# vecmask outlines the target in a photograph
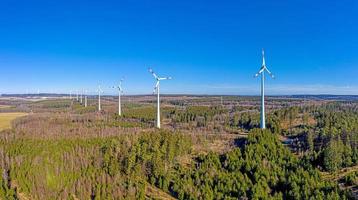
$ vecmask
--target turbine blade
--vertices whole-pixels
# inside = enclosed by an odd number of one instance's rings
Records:
[[[153,93],[154,95],[157,90],[159,83],[159,82],[158,80],[154,88]]]
[[[154,87],[153,92],[153,94],[155,94],[157,90],[157,87]]]
[[[274,79],[275,78],[273,74],[265,67],[265,69],[267,72],[271,77],[272,78]]]
[[[165,77],[161,78],[158,78],[158,80],[171,80],[173,78],[171,77]]]
[[[262,49],[262,66],[265,67],[266,66],[265,63],[265,58],[264,49]]]
[[[255,75],[254,77],[258,77],[261,73],[264,73],[262,72],[266,69],[265,68],[261,68]]]
[[[155,79],[158,79],[158,77],[151,68],[149,68],[149,72],[153,75]]]

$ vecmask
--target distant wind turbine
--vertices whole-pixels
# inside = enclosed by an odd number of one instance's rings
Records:
[[[265,121],[265,101],[264,94],[265,96],[264,87],[265,74],[264,76],[265,70],[273,79],[274,77],[274,75],[270,72],[266,66],[265,61],[264,53],[264,49],[262,49],[262,66],[258,72],[258,73],[255,74],[255,77],[258,77],[261,73],[261,118],[260,127],[261,129],[265,129],[266,128]]]
[[[86,108],[87,106],[87,90],[85,90],[84,93],[84,102]]]
[[[83,91],[84,90],[80,91],[80,104],[83,104]]]
[[[157,76],[151,68],[149,68],[149,72],[153,75],[156,80],[156,83],[153,93],[157,92],[157,128],[161,128],[160,119],[160,81],[163,80],[169,80],[173,78],[169,77],[166,77],[162,78]]]
[[[123,94],[122,84],[123,80],[123,77],[120,81],[118,86],[114,86],[113,88],[118,89],[118,115],[121,116],[121,94]]]
[[[101,111],[101,93],[103,93],[103,89],[102,91],[100,84],[98,87],[98,111]]]

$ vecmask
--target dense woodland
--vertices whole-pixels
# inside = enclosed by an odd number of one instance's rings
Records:
[[[33,102],[13,102],[10,108],[0,110],[0,112],[19,111],[33,113],[13,121],[13,128],[0,132],[0,166],[2,173],[0,181],[0,199],[204,199],[355,199],[353,190],[358,184],[358,102],[344,101],[313,101],[285,99],[268,99],[267,129],[263,131],[259,130],[259,99],[226,97],[224,103],[215,97],[198,97],[184,100],[172,98],[164,99],[162,113],[163,130],[155,130],[155,108],[151,100],[125,100],[122,117],[117,116],[115,100],[109,99],[104,100],[104,111],[100,113],[96,112],[95,100],[91,101],[89,107],[85,108],[75,101],[65,100],[49,100]]]

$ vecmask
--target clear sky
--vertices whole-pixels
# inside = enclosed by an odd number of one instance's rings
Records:
[[[109,87],[117,83],[121,77],[126,77],[123,86],[127,94],[149,94],[153,91],[154,80],[146,69],[150,66],[161,76],[171,75],[174,80],[162,82],[161,87],[162,93],[218,94],[259,95],[259,79],[254,79],[253,75],[258,71],[261,65],[261,49],[265,47],[267,67],[277,76],[275,80],[267,79],[267,93],[272,95],[283,94],[358,94],[358,0],[264,0],[260,1],[248,0],[219,1],[201,0],[96,0],[26,1],[0,0],[0,93],[7,93],[42,92],[64,92],[84,88],[92,92],[96,90],[97,84],[101,83],[107,94],[115,93]]]

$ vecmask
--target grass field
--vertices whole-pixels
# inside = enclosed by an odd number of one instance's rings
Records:
[[[0,131],[6,129],[11,128],[11,121],[12,121],[17,118],[20,117],[25,116],[28,114],[26,113],[15,112],[13,113],[0,113]]]
[[[0,105],[0,109],[5,108],[11,108],[11,106],[7,105]]]

